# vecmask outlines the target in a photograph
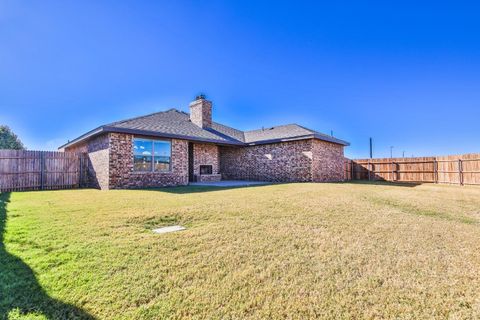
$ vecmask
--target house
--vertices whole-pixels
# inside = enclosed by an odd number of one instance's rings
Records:
[[[339,181],[344,179],[344,147],[349,145],[347,142],[306,128],[296,124],[291,124],[249,131],[243,131],[212,121],[212,102],[199,95],[190,105],[190,114],[174,109],[103,125],[63,145],[60,149],[66,151],[87,153],[89,161],[88,175],[91,186],[103,189],[134,188],[185,185],[193,181],[217,181],[223,179],[232,179],[286,182],[308,182]]]

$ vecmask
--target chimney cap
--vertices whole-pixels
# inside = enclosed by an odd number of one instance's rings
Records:
[[[206,95],[203,93],[198,93],[200,94],[196,95],[195,100],[204,100],[206,99]]]

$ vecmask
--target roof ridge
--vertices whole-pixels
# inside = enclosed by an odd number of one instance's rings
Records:
[[[214,121],[211,122],[214,123],[218,125],[232,129],[240,132],[244,132],[244,131],[233,127],[228,125],[225,125],[225,124]]]
[[[122,120],[113,122],[105,125],[106,126],[112,126],[130,121],[148,117],[158,114],[165,113],[169,112],[174,111],[182,113],[182,112],[175,108],[170,108],[170,109],[163,111],[159,111],[144,115],[140,116],[138,116]]]
[[[238,129],[228,125],[214,121],[211,122],[217,125],[222,126],[226,128],[231,129],[240,133],[241,133],[241,134],[243,138],[244,141],[245,139],[245,131],[240,129]]]
[[[312,133],[314,132],[310,129],[309,129],[297,124],[298,123],[291,123],[287,124],[282,124],[278,125],[270,126],[266,128],[264,127],[258,129],[248,130],[243,132],[248,132],[259,131],[266,130],[271,128],[275,128],[288,126],[295,125],[312,132]]]
[[[232,140],[237,141],[243,143],[245,143],[244,142],[237,139],[233,137],[219,131],[211,127],[209,128],[202,128],[202,130],[204,130],[216,135],[224,139],[228,140]]]
[[[313,133],[321,135],[326,137],[330,137],[338,140],[342,140],[337,138],[336,138],[331,135],[329,135],[325,133],[315,130],[307,128],[301,125],[298,125],[304,129],[311,131]]]
[[[321,136],[327,138],[331,140],[339,141],[340,142],[345,142],[345,143],[347,142],[343,140],[335,137],[332,135],[328,135],[328,134],[307,128],[301,125],[297,125],[300,127],[304,129],[312,132],[313,134]]]
[[[190,114],[186,112],[175,108],[171,108],[163,112],[168,112],[173,111],[187,115],[188,115]]]
[[[311,129],[299,124],[294,124],[300,127],[313,133],[321,133],[315,130]]]

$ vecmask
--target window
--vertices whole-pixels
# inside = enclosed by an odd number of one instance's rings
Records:
[[[156,140],[158,141],[154,141],[154,171],[169,171],[170,169],[171,149],[171,145],[170,141],[162,141]]]
[[[170,171],[171,155],[171,142],[163,140],[155,140],[138,138],[134,138],[133,143],[134,171],[141,172],[149,172],[154,171],[161,172]]]

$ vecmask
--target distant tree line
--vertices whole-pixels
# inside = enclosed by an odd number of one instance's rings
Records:
[[[0,149],[10,149],[21,150],[25,150],[25,148],[23,144],[17,136],[17,135],[13,133],[9,127],[5,125],[0,125]]]

